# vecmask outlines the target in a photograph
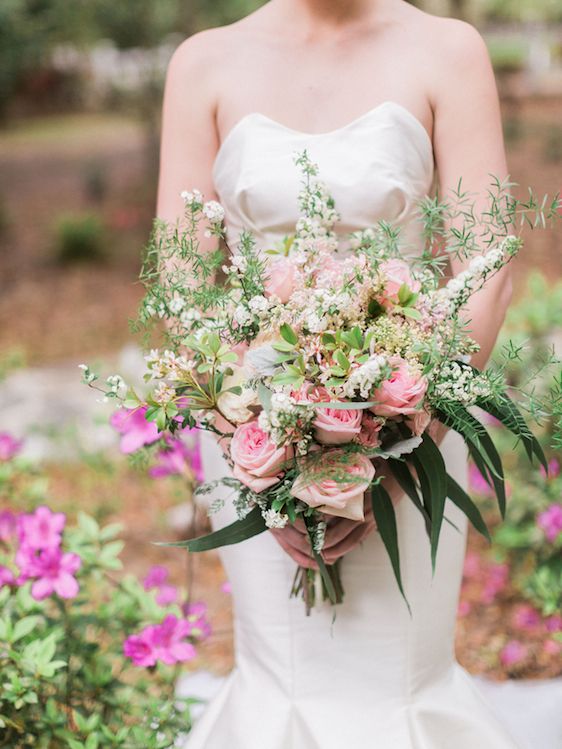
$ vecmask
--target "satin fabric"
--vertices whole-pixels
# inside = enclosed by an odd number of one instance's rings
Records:
[[[288,597],[296,566],[268,532],[219,552],[232,586],[236,667],[196,723],[185,749],[468,749],[517,749],[516,745],[490,712],[468,674],[454,660],[454,633],[467,531],[466,517],[448,501],[435,572],[432,578],[428,543],[421,516],[408,499],[401,499],[396,508],[404,587],[412,609],[411,617],[399,594],[387,554],[376,531],[345,557],[342,567],[345,602],[333,609],[327,602],[306,617],[302,600]],[[251,228],[263,250],[295,228],[300,177],[292,155],[306,147],[333,195],[342,218],[339,233],[363,228],[382,218],[400,224],[403,253],[411,256],[421,250],[420,225],[416,218],[416,200],[431,192],[435,178],[432,143],[423,125],[403,106],[387,101],[340,129],[315,135],[299,132],[258,113],[248,114],[228,133],[217,155],[213,170],[216,191],[226,212],[227,241],[233,251],[241,228]],[[460,436],[449,432],[442,445],[448,469],[460,484],[466,485],[466,452]],[[204,478],[211,481],[230,472],[211,434],[202,434]],[[206,500],[225,499],[225,506],[211,517],[214,528],[221,527],[237,518],[227,489],[217,489]]]

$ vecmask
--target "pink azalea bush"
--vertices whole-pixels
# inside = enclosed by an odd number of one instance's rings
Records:
[[[52,510],[46,502],[29,511],[0,507],[0,670],[3,679],[0,694],[0,743],[12,747],[45,745],[57,749],[94,742],[97,747],[113,745],[118,732],[123,745],[148,749],[173,749],[179,734],[188,732],[190,724],[189,704],[174,697],[178,666],[197,657],[197,645],[212,633],[204,603],[185,600],[185,592],[170,583],[168,570],[158,565],[148,570],[143,582],[130,575],[120,575],[122,542],[118,537],[121,528],[115,524],[102,527],[91,517],[79,512],[77,522],[70,522],[66,515]],[[13,463],[13,470],[0,473],[0,496],[9,496],[22,505],[27,498],[19,495],[25,465]]]

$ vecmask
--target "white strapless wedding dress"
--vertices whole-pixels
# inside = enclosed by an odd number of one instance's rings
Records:
[[[466,518],[449,502],[445,514],[457,527],[444,523],[434,579],[431,575],[429,548],[420,514],[408,500],[398,503],[397,512],[402,572],[412,618],[399,594],[387,554],[376,531],[345,557],[341,570],[346,600],[336,608],[336,620],[329,603],[306,617],[302,600],[288,597],[296,566],[268,532],[219,552],[232,586],[235,620],[236,667],[196,723],[185,749],[516,749],[516,744],[492,715],[470,678],[454,659],[454,630],[466,541]],[[433,148],[426,129],[407,109],[388,101],[343,127],[326,133],[310,134],[292,129],[256,112],[242,118],[224,139],[214,163],[213,176],[217,193],[226,213],[227,238],[232,249],[243,226],[252,230],[263,248],[294,229],[301,174],[293,162],[293,153],[306,148],[335,199],[341,218],[337,231],[346,232],[373,224],[380,217],[401,224],[405,255],[420,250],[420,224],[414,220],[415,201],[432,189],[434,177]],[[450,432],[442,444],[449,470],[459,483],[466,484],[466,454],[459,436]],[[212,436],[202,434],[205,479],[217,479],[230,471]],[[229,503],[211,519],[215,528],[235,520],[235,511]],[[227,497],[228,489],[218,490],[213,495]]]

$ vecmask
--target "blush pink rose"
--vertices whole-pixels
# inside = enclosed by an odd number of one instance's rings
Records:
[[[268,278],[265,284],[265,293],[266,297],[277,296],[282,303],[287,303],[295,289],[297,277],[297,270],[293,261],[287,257],[281,256],[269,262],[267,268]]]
[[[425,432],[431,421],[431,415],[423,408],[415,411],[407,420],[407,425],[415,436],[420,436]]]
[[[293,456],[292,448],[288,446],[279,448],[273,443],[265,431],[260,428],[256,419],[237,427],[232,437],[230,448],[230,455],[234,463],[233,474],[237,479],[257,493],[262,491],[277,483],[281,478],[284,464]]]
[[[299,475],[295,481],[291,490],[291,494],[312,507],[318,508],[324,513],[359,521],[364,521],[364,494],[370,486],[375,474],[375,469],[371,461],[362,454],[346,455],[341,451],[335,450],[326,454],[318,469],[321,474],[318,481],[314,482],[310,476]]]
[[[413,415],[419,410],[417,407],[423,399],[427,388],[427,381],[423,376],[411,370],[406,361],[398,357],[392,357],[389,362],[395,369],[389,379],[384,381],[372,394],[371,399],[378,402],[370,410],[379,416]]]
[[[395,304],[399,304],[398,293],[402,285],[405,283],[412,292],[418,292],[420,288],[420,282],[413,278],[409,265],[404,261],[397,258],[392,258],[382,263],[379,268],[385,279],[385,284],[382,303],[386,304],[390,303]]]
[[[384,419],[374,417],[370,412],[364,412],[361,424],[361,428],[356,441],[365,448],[377,448],[380,444],[380,438],[379,433],[384,423]]]
[[[319,443],[329,445],[337,445],[350,442],[360,433],[362,412],[356,409],[342,409],[323,407],[316,410],[316,415],[313,425],[315,429],[315,438]],[[298,390],[293,393],[294,397],[301,402],[331,402],[332,399],[327,389],[321,386],[316,387],[306,383]]]

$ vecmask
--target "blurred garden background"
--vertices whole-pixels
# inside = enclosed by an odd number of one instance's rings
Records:
[[[192,622],[188,637],[196,650],[176,660],[188,670],[224,676],[232,666],[232,631],[228,584],[214,552],[188,561],[184,552],[152,545],[153,541],[183,537],[206,520],[187,504],[198,468],[193,444],[161,447],[140,430],[129,441],[150,446],[139,458],[119,453],[127,435],[108,422],[111,409],[80,383],[79,363],[85,362],[100,372],[134,373],[142,354],[128,326],[143,293],[138,279],[141,249],[148,237],[155,209],[160,114],[165,70],[173,50],[187,36],[206,27],[232,22],[262,4],[251,0],[4,0],[0,5],[0,555],[7,555],[14,534],[11,512],[26,513],[30,523],[40,522],[35,509],[44,505],[67,515],[68,544],[81,557],[88,593],[73,610],[67,601],[53,618],[33,596],[10,599],[11,583],[0,558],[0,602],[8,613],[0,624],[0,664],[10,668],[14,683],[0,695],[0,746],[26,747],[24,711],[53,741],[44,747],[171,746],[140,734],[121,737],[112,721],[120,708],[137,701],[132,722],[154,715],[167,694],[169,704],[179,665],[157,665],[151,689],[137,676],[127,677],[120,641],[167,614]],[[543,435],[551,466],[549,475],[530,476],[510,437],[499,434],[511,492],[507,523],[498,526],[485,483],[473,467],[470,486],[495,529],[491,547],[471,533],[458,622],[457,655],[469,672],[494,680],[551,679],[562,676],[562,445],[551,444],[552,424],[542,423]],[[465,18],[477,26],[487,42],[497,75],[511,176],[517,184],[554,196],[562,186],[562,3],[558,0],[421,0],[417,4],[432,12]],[[503,334],[523,346],[521,360],[512,362],[511,383],[516,387],[542,360],[550,345],[562,350],[562,251],[560,230],[526,233],[527,246],[515,263],[516,296]],[[59,628],[51,656],[26,653],[27,661],[64,659],[68,662],[31,679],[15,643],[32,643],[32,633],[47,635],[53,620]],[[80,629],[84,620],[91,631],[74,637],[75,651],[61,656],[62,633]],[[74,680],[94,685],[64,702],[71,670]],[[107,637],[104,675],[92,675],[94,656],[103,645]],[[103,687],[122,696],[95,709]],[[29,621],[16,637],[12,626],[21,617]],[[562,381],[544,383],[562,395]],[[86,719],[97,711],[103,716],[97,724]]]

